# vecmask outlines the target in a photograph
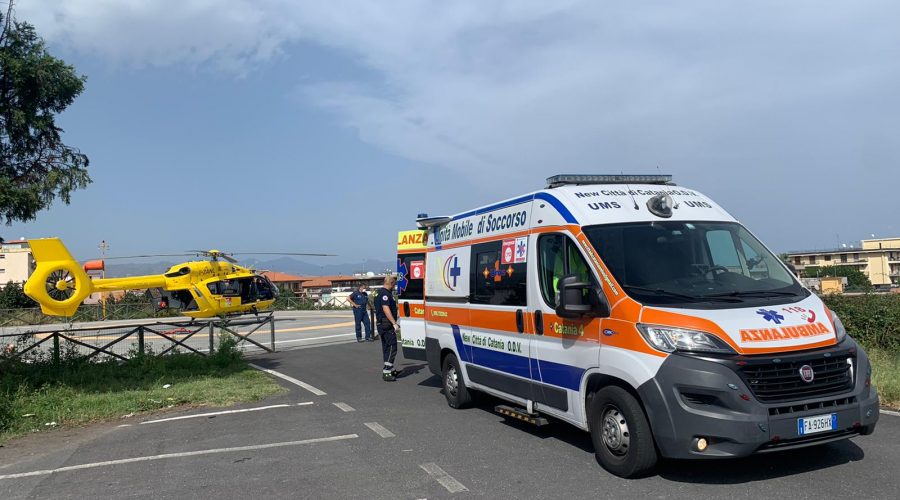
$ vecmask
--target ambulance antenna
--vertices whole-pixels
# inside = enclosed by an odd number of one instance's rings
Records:
[[[628,183],[626,183],[626,189],[627,189],[632,201],[634,205],[634,210],[639,210],[639,206],[636,201]],[[620,171],[620,175],[624,176],[624,171]]]

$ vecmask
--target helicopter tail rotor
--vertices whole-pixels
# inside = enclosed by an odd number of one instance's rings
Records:
[[[58,238],[28,240],[37,266],[24,287],[24,293],[39,303],[44,314],[56,316],[72,316],[80,305],[91,293],[93,288],[91,280]]]

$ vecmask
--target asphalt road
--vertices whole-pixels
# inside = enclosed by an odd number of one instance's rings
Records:
[[[440,390],[440,382],[421,362],[401,361],[405,376],[393,384],[380,381],[380,344],[355,343],[350,327],[332,328],[286,332],[321,339],[293,344],[326,343],[312,348],[251,356],[251,362],[302,382],[307,388],[279,379],[291,392],[262,402],[224,409],[253,409],[249,411],[158,421],[224,410],[206,408],[144,416],[81,429],[54,431],[10,442],[0,449],[0,498],[242,498],[442,498],[474,496],[492,498],[721,498],[787,497],[792,498],[896,498],[900,485],[897,472],[900,461],[900,417],[884,414],[874,435],[817,447],[729,461],[662,462],[655,476],[629,481],[607,474],[595,461],[589,435],[557,421],[542,429],[504,420],[492,412],[494,402],[488,400],[469,410],[449,409]],[[335,318],[296,319],[297,329]]]

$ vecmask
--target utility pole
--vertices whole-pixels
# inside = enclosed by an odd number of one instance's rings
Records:
[[[100,250],[101,256],[101,260],[105,259],[106,252],[109,248],[109,244],[104,240],[102,240],[98,247]],[[101,291],[101,304],[103,320],[106,320],[106,293]],[[101,278],[105,278],[105,261],[101,271]]]

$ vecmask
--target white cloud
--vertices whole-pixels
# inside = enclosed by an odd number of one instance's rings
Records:
[[[119,64],[208,66],[238,74],[290,50],[294,43],[314,43],[367,70],[361,80],[298,82],[298,95],[333,112],[365,141],[405,157],[462,172],[471,178],[497,171],[534,175],[564,171],[651,171],[659,164],[701,185],[726,175],[741,175],[738,209],[750,209],[754,201],[745,193],[764,190],[772,196],[790,196],[798,185],[861,161],[872,176],[892,176],[900,153],[883,131],[899,129],[900,106],[895,90],[900,84],[900,31],[896,27],[900,6],[890,1],[864,1],[840,4],[805,1],[722,2],[476,1],[357,1],[301,2],[286,0],[49,0],[20,3],[19,16],[35,23],[46,37],[79,53],[95,54]],[[836,197],[842,189],[863,189],[863,181],[852,177],[817,187]],[[886,186],[865,184],[870,196],[887,195]]]

